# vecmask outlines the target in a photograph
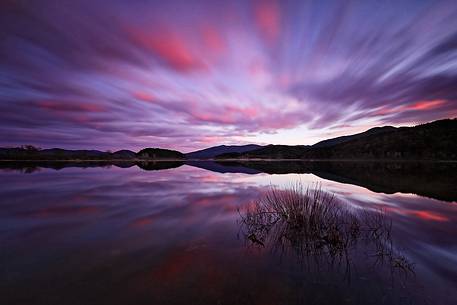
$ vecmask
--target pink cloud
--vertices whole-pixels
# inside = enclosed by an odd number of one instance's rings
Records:
[[[382,116],[386,115],[395,114],[405,111],[427,111],[438,108],[445,104],[447,102],[444,100],[431,100],[429,101],[421,101],[412,103],[405,105],[393,107],[385,106],[373,112],[375,116]]]
[[[226,106],[202,109],[194,108],[190,108],[188,114],[190,115],[192,123],[205,125],[209,124],[222,125],[228,125],[233,126],[237,131],[252,132],[269,132],[278,129],[292,128],[300,125],[309,120],[309,115],[297,111],[291,112],[267,108],[260,105],[251,105],[242,107],[233,105],[226,105]]]
[[[215,30],[213,26],[208,25],[204,25],[202,28],[202,34],[204,45],[206,49],[211,51],[211,55],[216,56],[218,56],[226,52],[226,44],[223,38],[219,32]]]
[[[395,108],[393,108],[385,106],[386,107],[383,107],[374,112],[374,115],[377,116],[381,116],[390,114],[396,111]]]
[[[255,3],[254,12],[256,25],[269,43],[274,43],[278,39],[280,31],[280,21],[281,17],[280,14],[280,10],[278,2],[273,0],[269,1],[259,1]]]
[[[208,137],[204,137],[199,140],[201,143],[210,144],[219,143],[217,142],[223,141],[223,137],[213,136],[206,136]]]
[[[432,100],[430,101],[422,101],[411,104],[408,105],[403,108],[406,110],[425,111],[437,108],[443,105],[447,101],[441,100]]]
[[[155,99],[153,95],[143,91],[138,91],[133,93],[133,97],[138,100],[148,102],[153,102]]]
[[[130,28],[128,31],[135,42],[147,50],[153,53],[160,60],[175,70],[182,72],[187,72],[195,70],[201,70],[206,68],[205,64],[200,59],[192,50],[188,42],[176,32],[167,29],[163,29],[148,32],[137,29]]]
[[[36,105],[41,108],[53,111],[64,112],[100,112],[104,111],[104,107],[98,104],[83,103],[77,102],[79,103],[64,101],[57,101],[45,100],[36,102]]]
[[[237,121],[230,115],[226,115],[222,113],[220,114],[211,113],[203,112],[199,112],[195,110],[191,112],[191,115],[196,119],[200,121],[212,123],[231,124],[233,124]]]
[[[245,117],[250,119],[254,119],[257,115],[259,110],[253,107],[239,107],[231,105],[225,107],[226,113],[228,113],[232,115],[241,115],[241,117]]]

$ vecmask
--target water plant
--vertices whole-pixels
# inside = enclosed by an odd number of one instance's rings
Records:
[[[394,272],[398,270],[406,275],[413,272],[413,264],[395,248],[392,239],[392,223],[386,216],[385,212],[379,209],[361,211],[354,208],[346,201],[339,200],[332,194],[323,190],[321,185],[306,186],[301,183],[297,183],[283,189],[272,187],[243,211],[239,211],[241,228],[245,237],[251,244],[283,253],[291,250],[301,258],[315,257],[321,259],[325,259],[333,264],[337,260],[345,263],[349,269],[353,250],[357,248],[357,244],[363,242],[366,256],[376,265],[387,263]]]

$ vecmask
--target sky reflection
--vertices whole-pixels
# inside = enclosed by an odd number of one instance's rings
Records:
[[[136,300],[140,303],[153,300],[157,303],[182,303],[190,298],[203,302],[212,302],[218,298],[232,302],[247,303],[245,293],[256,297],[255,303],[260,303],[270,298],[280,301],[291,291],[294,276],[300,277],[291,261],[283,260],[280,265],[271,253],[250,250],[238,234],[238,208],[242,209],[260,196],[270,185],[285,186],[298,182],[318,184],[355,208],[368,210],[383,207],[393,224],[393,237],[402,254],[415,263],[416,278],[425,288],[424,293],[443,304],[453,304],[457,297],[453,289],[457,276],[454,233],[456,229],[457,211],[455,204],[410,194],[393,194],[375,193],[362,187],[323,179],[311,174],[293,174],[281,175],[228,173],[222,174],[184,165],[178,168],[156,171],[144,171],[137,167],[125,168],[67,168],[57,171],[46,169],[29,174],[14,172],[1,172],[0,240],[4,246],[0,264],[4,267],[0,289],[10,291],[5,297],[9,304],[20,304],[34,299],[49,300],[48,304],[62,302],[64,296],[86,302],[91,298],[100,302],[107,296],[113,303]],[[369,293],[377,283],[374,276],[367,280],[355,279],[355,286]],[[338,295],[353,295],[355,287],[345,287]],[[325,273],[329,278],[338,279],[335,274]],[[26,286],[29,293],[19,293]]]

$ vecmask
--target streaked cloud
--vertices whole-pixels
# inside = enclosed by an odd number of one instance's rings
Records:
[[[392,3],[373,1],[281,1],[273,0],[233,1],[151,1],[127,3],[122,1],[86,1],[58,2],[45,0],[38,3],[3,1],[0,12],[0,133],[1,145],[33,144],[46,147],[57,146],[70,148],[91,147],[102,149],[130,148],[137,149],[147,146],[159,146],[187,151],[215,144],[255,143],[310,144],[325,137],[342,135],[380,125],[408,125],[453,116],[457,114],[457,4],[453,1],[399,1]]]

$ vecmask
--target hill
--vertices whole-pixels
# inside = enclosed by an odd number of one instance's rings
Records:
[[[184,159],[184,155],[178,151],[158,148],[147,148],[142,150],[137,153],[129,150],[120,150],[113,153],[108,151],[104,152],[96,150],[69,150],[57,148],[47,149],[39,149],[32,146],[22,146],[24,147],[10,148],[0,148],[0,160],[35,161],[43,161],[47,160],[52,161],[104,161],[123,160],[148,159],[179,160]]]
[[[32,146],[23,146],[25,147],[9,148],[0,148],[0,159],[3,160],[103,160],[111,158],[111,153],[94,150],[67,150],[58,148],[46,149],[41,150]]]
[[[352,140],[360,139],[368,136],[380,134],[390,132],[396,130],[397,128],[390,126],[386,126],[382,127],[378,127],[372,128],[364,132],[356,134],[345,136],[338,137],[321,141],[311,146],[314,148],[330,147],[335,145],[344,143],[348,142]]]
[[[301,159],[302,156],[309,147],[310,146],[296,145],[298,146],[278,145],[268,145],[258,149],[244,153],[227,153],[216,156],[215,159],[235,159],[239,158],[244,159]]]
[[[111,154],[112,157],[116,159],[133,159],[136,157],[136,153],[132,151],[128,150],[120,150]]]
[[[416,126],[395,128],[390,126],[369,130],[363,133],[326,140],[311,146],[297,146],[271,145],[250,152],[218,155],[216,159],[365,159],[369,160],[380,159],[409,160],[457,160],[457,119],[446,119]]]
[[[136,155],[137,157],[143,159],[152,159],[156,160],[160,159],[167,160],[178,160],[185,159],[185,155],[180,152],[175,150],[162,149],[158,148],[146,148],[139,151]]]
[[[252,151],[257,149],[262,148],[262,146],[253,144],[247,145],[224,145],[216,146],[200,150],[185,154],[186,159],[208,159],[213,158],[218,155],[226,153],[242,153]]]
[[[353,139],[346,142],[326,147],[314,147],[303,154],[302,158],[309,159],[319,158],[328,159],[394,159],[417,160],[457,160],[457,119],[447,119],[433,122],[413,127],[403,127],[394,129],[386,132],[359,137]]]

